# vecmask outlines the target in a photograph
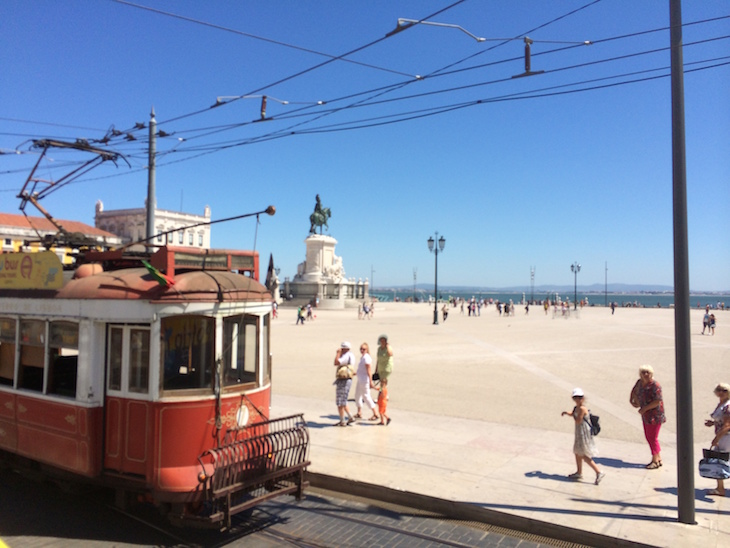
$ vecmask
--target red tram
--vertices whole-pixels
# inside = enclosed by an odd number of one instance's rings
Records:
[[[161,506],[173,520],[225,526],[233,513],[249,508],[258,501],[280,493],[301,495],[308,450],[308,433],[302,415],[269,420],[271,388],[271,294],[258,280],[258,253],[249,251],[218,251],[163,247],[145,256],[124,251],[86,252],[69,281],[53,252],[0,254],[0,455],[15,462],[29,464],[48,472],[113,486],[124,501],[132,495]]]

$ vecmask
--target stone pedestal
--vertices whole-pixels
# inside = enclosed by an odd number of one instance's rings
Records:
[[[365,300],[369,297],[368,292],[369,286],[367,280],[357,282],[353,279],[346,279],[342,259],[335,254],[335,246],[337,242],[332,236],[313,234],[305,239],[306,251],[306,260],[298,265],[297,273],[293,280],[284,285],[288,286],[287,295],[291,294],[294,300],[312,302],[316,303],[320,308],[331,309],[343,309],[348,301]]]

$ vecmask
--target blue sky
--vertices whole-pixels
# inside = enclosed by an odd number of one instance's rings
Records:
[[[110,0],[12,0],[0,3],[0,211],[18,212],[17,194],[38,156],[29,148],[29,139],[101,139],[111,127],[125,132],[147,121],[154,105],[159,129],[173,136],[158,139],[157,200],[159,208],[200,213],[210,204],[214,220],[277,206],[276,216],[262,218],[256,234],[253,218],[213,226],[213,246],[258,249],[265,265],[271,252],[283,276],[293,276],[302,260],[316,193],[333,214],[328,227],[349,278],[374,277],[375,286],[411,285],[415,268],[419,284],[433,282],[434,260],[425,241],[437,231],[447,239],[438,263],[440,284],[500,287],[530,284],[530,267],[535,267],[535,284],[572,284],[571,263],[580,262],[579,286],[604,282],[606,262],[609,283],[673,285],[671,104],[668,0],[463,1],[236,1],[140,0],[132,4]],[[683,6],[690,285],[693,290],[729,290],[730,122],[730,3],[717,0],[685,2]],[[114,137],[106,147],[125,155],[132,167],[107,163],[45,198],[42,203],[54,216],[93,224],[94,203],[101,198],[107,209],[141,207],[146,197],[147,129],[132,132],[137,141]],[[85,154],[54,150],[40,168],[43,176],[55,181],[67,173],[66,163],[89,159]],[[488,41],[478,42],[456,28],[416,25],[385,39],[400,18],[455,24]],[[510,78],[524,71],[524,35],[532,38],[532,70],[545,72],[525,78]],[[261,94],[284,101],[268,100],[267,121],[259,123]],[[219,96],[252,96],[211,108]]]

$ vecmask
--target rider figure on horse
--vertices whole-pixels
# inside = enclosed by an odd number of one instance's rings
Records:
[[[327,222],[328,218],[332,216],[329,208],[322,208],[320,197],[317,193],[316,198],[316,204],[313,212],[310,216],[310,234],[316,234],[316,228],[320,227],[320,235],[322,232],[322,226],[328,227]]]

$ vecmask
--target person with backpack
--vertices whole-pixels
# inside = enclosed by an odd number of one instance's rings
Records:
[[[574,419],[575,425],[575,433],[573,451],[575,456],[577,471],[567,477],[576,481],[582,479],[582,472],[583,462],[587,463],[596,473],[595,485],[599,484],[605,476],[605,473],[600,470],[592,458],[598,454],[594,442],[589,411],[585,405],[585,397],[582,388],[575,388],[572,393],[572,398],[575,405],[572,411],[563,411],[560,416],[570,416]]]

